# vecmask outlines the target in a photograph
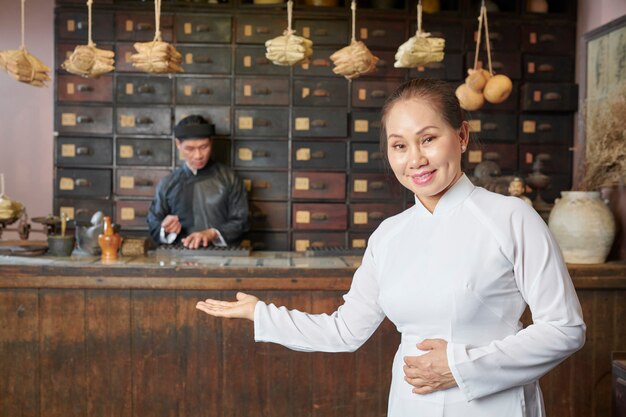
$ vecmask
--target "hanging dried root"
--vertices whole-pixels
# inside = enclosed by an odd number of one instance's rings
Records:
[[[265,42],[266,50],[266,58],[275,64],[284,66],[289,65],[293,65],[299,63],[307,63],[309,58],[313,52],[312,47],[313,43],[309,39],[294,35],[292,31],[286,30],[282,35]]]
[[[89,78],[95,78],[103,74],[110,72],[114,70],[114,52],[96,48],[94,43],[90,45],[82,45],[76,46],[75,50],[66,60],[62,65],[62,68],[74,74]]]
[[[371,73],[376,71],[376,64],[380,59],[373,55],[363,42],[359,41],[352,41],[350,45],[343,48],[333,53],[330,57],[334,64],[333,73],[342,75],[349,80],[365,74]]]
[[[47,81],[51,80],[49,74],[50,68],[44,64],[37,58],[28,52],[24,47],[18,50],[8,50],[0,52],[0,67],[6,70],[8,74],[18,81],[39,87],[45,86]]]
[[[444,54],[445,39],[441,38],[431,38],[429,33],[421,32],[410,38],[398,48],[395,58],[394,68],[412,68],[424,65],[433,62],[439,62],[443,60]]]
[[[151,42],[135,43],[134,47],[138,52],[130,57],[134,67],[142,71],[150,73],[177,73],[185,71],[181,68],[182,59],[182,55],[170,44],[166,42],[156,40]]]

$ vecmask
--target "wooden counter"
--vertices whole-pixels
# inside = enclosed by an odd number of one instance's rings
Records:
[[[381,416],[386,414],[391,362],[400,339],[393,325],[386,320],[369,341],[355,353],[327,354],[294,352],[277,345],[253,342],[252,324],[246,320],[217,320],[195,310],[195,301],[205,298],[233,298],[236,291],[248,290],[266,301],[316,313],[331,313],[340,305],[359,261],[357,257],[307,258],[291,253],[264,253],[245,258],[173,258],[169,257],[125,258],[118,263],[103,265],[95,258],[30,258],[0,257],[0,417],[29,416],[45,417],[90,416],[180,416]],[[626,350],[626,263],[587,266],[569,265],[588,326],[586,346],[541,380],[548,416],[607,416],[611,408],[611,352]]]

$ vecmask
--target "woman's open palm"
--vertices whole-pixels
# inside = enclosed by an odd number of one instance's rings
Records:
[[[204,301],[199,301],[196,306],[196,308],[208,314],[216,317],[239,318],[245,318],[254,321],[254,312],[256,304],[259,300],[257,297],[240,292],[236,294],[237,301],[232,302],[219,300],[207,299]]]

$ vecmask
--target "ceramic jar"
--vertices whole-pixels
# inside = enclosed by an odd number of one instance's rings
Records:
[[[104,222],[103,233],[98,236],[98,243],[101,249],[102,253],[101,257],[102,261],[112,261],[117,259],[119,250],[122,240],[121,236],[119,234],[115,233],[111,223],[111,220],[109,216],[104,216]]]
[[[567,263],[589,264],[605,262],[607,256],[611,248],[615,234],[616,227],[614,218],[612,213],[605,203],[601,200],[599,192],[570,191],[561,192],[562,198],[556,200],[549,217],[549,226],[563,253],[564,258]]]

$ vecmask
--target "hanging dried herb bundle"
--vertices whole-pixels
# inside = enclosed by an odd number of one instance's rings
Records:
[[[417,6],[417,30],[415,36],[410,38],[399,47],[395,55],[395,60],[394,67],[399,68],[412,68],[425,65],[434,62],[442,62],[444,55],[445,39],[430,37],[430,33],[422,32],[422,5],[420,0]]]
[[[288,10],[288,28],[284,31],[282,35],[265,42],[266,50],[266,58],[276,65],[286,66],[301,63],[306,63],[313,52],[312,47],[313,43],[309,39],[295,35],[295,31],[292,28],[292,15],[293,1],[289,0],[287,4]]]

